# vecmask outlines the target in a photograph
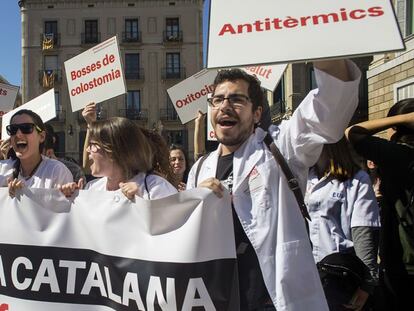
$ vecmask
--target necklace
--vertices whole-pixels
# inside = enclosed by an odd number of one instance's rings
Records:
[[[23,176],[22,168],[20,168],[20,175],[26,180],[30,179],[34,174],[38,168],[42,161],[42,157],[41,157],[39,162],[38,162],[34,168],[28,176]]]

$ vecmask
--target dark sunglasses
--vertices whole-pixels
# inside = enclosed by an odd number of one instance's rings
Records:
[[[42,130],[36,125],[32,123],[21,123],[19,124],[11,124],[7,126],[6,127],[7,134],[10,136],[15,135],[19,129],[24,134],[28,134],[32,133],[35,128],[38,132],[42,132]]]

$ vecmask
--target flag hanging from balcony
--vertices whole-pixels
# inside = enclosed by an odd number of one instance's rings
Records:
[[[53,33],[43,34],[43,40],[42,49],[45,50],[49,50],[54,48],[54,35]]]
[[[52,70],[44,70],[43,73],[43,87],[45,88],[49,88],[54,87],[55,75],[54,71]]]

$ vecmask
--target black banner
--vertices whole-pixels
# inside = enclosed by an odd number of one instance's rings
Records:
[[[104,255],[91,250],[81,249],[0,244],[0,294],[22,299],[51,302],[77,304],[104,305],[117,310],[161,310],[160,305],[170,305],[169,310],[219,310],[228,311],[239,310],[237,271],[235,259],[224,259],[195,263],[175,263],[148,261]]]

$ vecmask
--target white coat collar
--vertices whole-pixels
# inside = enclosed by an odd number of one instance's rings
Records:
[[[233,161],[233,175],[234,181],[233,188],[233,192],[237,191],[237,189],[256,165],[263,155],[263,150],[262,143],[266,134],[261,128],[257,128],[253,134],[235,151]],[[218,159],[221,153],[222,145],[220,144],[216,150],[210,154],[208,161],[206,161],[203,169],[205,176],[214,177],[216,173]]]

